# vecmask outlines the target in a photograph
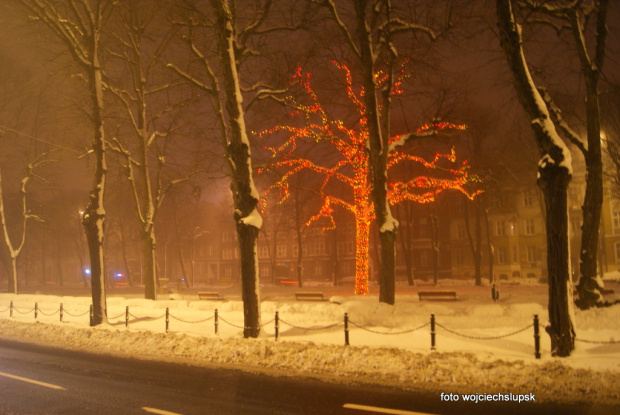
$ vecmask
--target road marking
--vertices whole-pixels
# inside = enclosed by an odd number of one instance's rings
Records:
[[[0,372],[0,376],[1,376],[21,381],[31,383],[37,385],[46,387],[59,390],[66,390],[65,388],[60,386],[48,383],[38,381],[31,379],[26,378],[2,372]]]
[[[371,412],[387,414],[398,415],[431,415],[426,413],[425,413],[402,410],[393,409],[378,407],[362,405],[354,404],[345,404],[342,408],[352,409]]]
[[[160,409],[145,407],[140,408],[144,410],[144,411],[156,414],[163,415],[182,415],[177,413],[163,410]]]

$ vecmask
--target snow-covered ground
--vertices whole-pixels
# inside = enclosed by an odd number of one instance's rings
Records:
[[[494,393],[535,394],[537,401],[588,402],[620,405],[620,306],[576,312],[577,341],[575,354],[564,359],[550,357],[549,338],[543,329],[547,321],[545,285],[502,285],[498,302],[492,302],[489,287],[455,285],[440,287],[458,292],[458,301],[419,301],[416,291],[432,287],[399,287],[394,307],[379,303],[376,294],[365,297],[347,295],[353,288],[313,287],[305,290],[324,292],[331,300],[320,302],[296,301],[292,287],[263,287],[262,308],[263,329],[260,339],[242,339],[243,311],[237,287],[219,288],[226,301],[199,301],[195,290],[160,296],[157,302],[141,299],[138,292],[115,290],[108,299],[109,324],[94,328],[88,328],[90,297],[35,294],[0,294],[0,337],[55,346],[144,358],[177,361],[198,365],[220,365],[279,374],[314,376],[336,382],[364,382],[449,393]],[[535,313],[540,317],[542,359],[535,359],[533,319]],[[433,313],[436,320],[436,350],[431,352],[430,318]],[[349,317],[349,346],[345,346],[344,313]],[[169,333],[165,332],[165,308],[170,310]],[[279,314],[279,339],[275,340],[275,312]],[[219,318],[218,333],[215,335],[214,314],[217,308]],[[125,327],[125,308],[129,306],[129,328]],[[607,287],[619,292],[620,286],[609,281]],[[14,306],[13,317],[9,317],[11,300]],[[62,323],[59,312],[61,302],[64,310]],[[36,321],[34,315],[35,302],[39,311]],[[609,300],[620,298],[612,295]]]

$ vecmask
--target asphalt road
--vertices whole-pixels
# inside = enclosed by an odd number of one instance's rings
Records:
[[[618,408],[563,406],[532,404],[441,402],[438,394],[414,393],[380,387],[341,385],[306,379],[267,376],[235,370],[201,368],[177,364],[113,357],[51,348],[0,340],[0,414],[145,414],[152,413],[165,415],[184,414],[272,414],[343,414],[347,415],[382,414],[408,415],[429,413],[434,414],[525,414],[529,413],[588,414],[617,414]]]

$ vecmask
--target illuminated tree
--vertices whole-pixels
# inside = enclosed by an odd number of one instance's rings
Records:
[[[280,125],[258,133],[259,137],[264,139],[268,135],[284,135],[284,142],[279,146],[267,147],[275,160],[269,167],[259,170],[259,174],[267,169],[283,171],[282,177],[266,190],[266,194],[273,190],[279,190],[281,204],[289,197],[289,186],[291,178],[302,171],[312,171],[322,177],[318,192],[322,200],[321,209],[306,222],[308,226],[321,219],[328,220],[323,230],[335,228],[333,215],[335,206],[343,208],[355,215],[356,233],[356,263],[355,294],[368,295],[368,251],[370,226],[376,215],[371,197],[369,150],[368,146],[368,130],[363,100],[364,90],[355,91],[350,71],[345,65],[334,64],[345,73],[347,97],[357,112],[355,127],[349,127],[341,120],[330,119],[310,83],[311,74],[303,73],[300,67],[292,78],[303,88],[309,99],[309,104],[302,104],[289,97],[289,103],[294,110],[291,116],[304,119],[302,126]],[[419,175],[408,180],[389,183],[387,191],[388,199],[391,205],[404,201],[413,201],[419,203],[434,202],[438,194],[448,189],[458,190],[472,199],[477,193],[466,190],[466,185],[469,181],[467,162],[457,163],[454,150],[447,154],[437,153],[431,161],[407,153],[401,148],[408,137],[432,135],[443,129],[464,129],[465,126],[442,122],[433,122],[422,126],[416,132],[401,136],[392,137],[389,142],[388,170],[402,163],[415,163],[425,171],[433,171],[434,175]],[[304,142],[327,143],[335,157],[300,157],[298,149]],[[395,88],[395,93],[400,93],[400,88]]]

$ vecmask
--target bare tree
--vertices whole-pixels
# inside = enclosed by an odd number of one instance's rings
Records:
[[[548,307],[550,324],[546,329],[551,338],[552,355],[561,357],[569,356],[574,348],[575,335],[572,314],[572,294],[569,263],[568,214],[567,192],[572,172],[570,151],[557,132],[557,127],[552,121],[549,109],[532,77],[522,46],[523,42],[521,28],[516,21],[511,0],[497,0],[497,16],[501,45],[505,53],[519,99],[529,119],[541,156],[538,169],[538,183],[544,195],[545,203],[548,266],[549,276],[549,302]]]
[[[429,26],[415,22],[408,22],[398,17],[389,0],[351,0],[355,18],[354,23],[348,26],[342,16],[342,9],[337,6],[335,0],[328,0],[323,3],[328,9],[333,19],[358,63],[362,78],[362,85],[364,89],[364,103],[369,134],[368,144],[371,168],[372,196],[379,232],[381,251],[380,288],[379,301],[394,305],[395,293],[395,242],[398,223],[392,215],[387,197],[387,163],[389,151],[391,98],[395,84],[394,67],[398,57],[398,51],[395,40],[402,33],[421,33],[433,41],[439,34]],[[381,63],[383,67],[384,79],[379,91],[376,75],[379,71]]]
[[[256,4],[257,8],[255,15],[249,18],[248,23],[243,29],[239,29],[238,10],[235,2],[231,3],[227,0],[209,0],[209,10],[203,13],[190,1],[185,2],[193,13],[187,28],[190,33],[185,38],[193,54],[201,63],[206,81],[196,77],[176,65],[169,66],[212,97],[226,159],[230,171],[235,223],[240,248],[242,293],[242,298],[244,305],[244,337],[258,337],[260,330],[260,306],[257,246],[259,231],[262,225],[262,219],[257,207],[260,198],[254,184],[248,132],[246,127],[244,102],[239,72],[241,64],[247,57],[258,53],[252,48],[251,39],[255,36],[283,29],[293,29],[287,26],[277,27],[266,27],[266,22],[274,2],[270,0]],[[212,26],[214,30],[217,58],[208,55],[208,48],[212,45],[206,45],[201,49],[193,35],[199,27]],[[261,98],[273,93],[271,89],[260,83],[251,89]]]
[[[92,148],[95,159],[95,166],[89,203],[83,214],[83,223],[86,233],[90,256],[93,309],[92,325],[97,325],[107,321],[106,296],[104,281],[104,224],[105,220],[104,195],[107,168],[106,161],[106,148],[103,115],[104,104],[103,81],[103,71],[101,61],[101,41],[102,31],[106,18],[115,2],[108,0],[73,0],[69,2],[52,0],[17,0],[38,20],[42,21],[63,43],[81,70],[87,81],[87,88],[91,101],[90,118],[94,134]]]
[[[0,240],[0,253],[2,260],[9,275],[8,284],[8,291],[15,294],[19,294],[19,288],[17,270],[17,259],[21,252],[26,240],[27,221],[30,219],[38,217],[30,212],[27,206],[27,188],[28,184],[34,175],[34,168],[41,163],[43,156],[28,165],[26,176],[21,180],[20,197],[21,212],[20,217],[21,227],[18,238],[12,238],[7,217],[5,205],[5,196],[3,192],[2,181],[2,175],[0,171],[0,232],[2,232],[2,237]]]
[[[107,78],[106,87],[120,103],[129,122],[129,139],[121,135],[111,138],[110,149],[122,156],[125,175],[130,184],[136,215],[139,225],[146,299],[157,300],[157,281],[155,224],[158,211],[170,186],[187,181],[189,176],[171,180],[165,183],[163,171],[169,134],[183,101],[179,99],[172,102],[171,95],[178,97],[181,93],[171,94],[169,90],[173,82],[169,73],[162,64],[166,50],[175,32],[173,25],[169,25],[166,31],[162,29],[165,17],[165,2],[156,5],[137,2],[129,2],[118,8],[120,20],[118,29],[114,30],[117,47],[107,50],[115,59],[110,62],[120,62],[122,69],[116,79]],[[162,78],[162,67],[165,71]]]
[[[553,5],[542,5],[536,1],[520,2],[520,6],[527,16],[524,23],[551,25],[560,37],[567,30],[573,38],[575,51],[580,63],[580,71],[584,81],[585,91],[585,124],[586,136],[585,141],[562,117],[562,113],[546,88],[539,88],[541,95],[549,109],[551,118],[557,129],[583,153],[586,166],[586,191],[582,207],[583,222],[580,255],[580,278],[578,286],[579,299],[575,303],[581,308],[586,309],[603,303],[601,292],[603,285],[597,274],[597,254],[599,239],[599,230],[603,198],[603,179],[599,93],[599,80],[602,74],[606,47],[607,30],[606,23],[609,0],[591,0],[589,1],[566,1]]]

